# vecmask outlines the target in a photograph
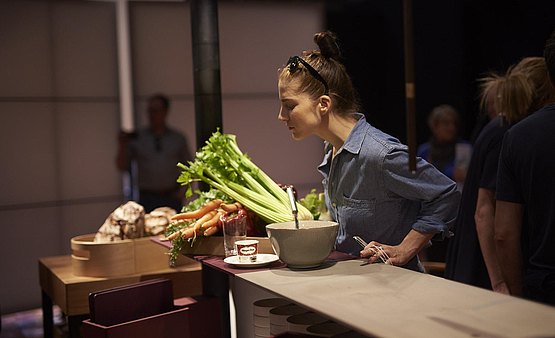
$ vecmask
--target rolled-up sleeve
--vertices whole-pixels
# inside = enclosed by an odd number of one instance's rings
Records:
[[[460,193],[455,182],[443,174],[432,165],[421,158],[417,158],[416,172],[412,173],[409,169],[408,162],[408,154],[405,148],[394,148],[384,157],[383,168],[383,178],[384,186],[390,194],[395,194],[403,198],[421,203],[420,208],[416,219],[412,225],[412,229],[422,233],[433,234],[442,239],[450,236],[450,229],[454,222],[457,215],[460,199]]]

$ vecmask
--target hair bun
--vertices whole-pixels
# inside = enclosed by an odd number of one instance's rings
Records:
[[[337,39],[335,34],[329,31],[325,32],[319,32],[314,35],[314,42],[318,45],[320,52],[323,57],[328,58],[334,59],[341,62],[341,55],[338,43],[337,44]]]

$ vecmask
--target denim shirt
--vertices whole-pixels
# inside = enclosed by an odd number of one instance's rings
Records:
[[[374,240],[387,245],[399,245],[412,228],[421,233],[432,234],[441,239],[450,236],[449,228],[457,214],[460,196],[455,183],[423,159],[417,157],[416,172],[412,173],[408,166],[408,149],[396,139],[373,127],[361,116],[343,145],[332,158],[333,147],[327,144],[323,162],[317,168],[324,175],[323,184],[327,206],[332,218],[341,225],[336,241],[336,250],[358,256],[361,248],[352,238],[353,234],[360,236],[368,242]],[[418,270],[419,261],[416,255],[405,267]]]

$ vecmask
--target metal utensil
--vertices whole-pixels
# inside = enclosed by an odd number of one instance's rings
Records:
[[[360,237],[355,235],[354,237],[353,235],[353,239],[363,248],[365,248],[368,244]]]
[[[293,187],[292,186],[288,186],[286,190],[287,190],[287,194],[288,194],[291,205],[292,213],[293,214],[295,223],[296,229],[299,229],[298,213],[298,209],[296,203],[296,199],[293,191]]]
[[[379,246],[374,245],[369,248],[371,249],[377,254],[380,259],[384,264],[388,264],[387,262],[390,258],[383,248]],[[368,245],[361,237],[355,235],[353,238],[363,249]]]

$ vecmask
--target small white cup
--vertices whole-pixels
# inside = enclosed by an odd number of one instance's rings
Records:
[[[240,240],[235,242],[235,250],[240,262],[256,262],[258,251],[258,246],[259,240]]]

